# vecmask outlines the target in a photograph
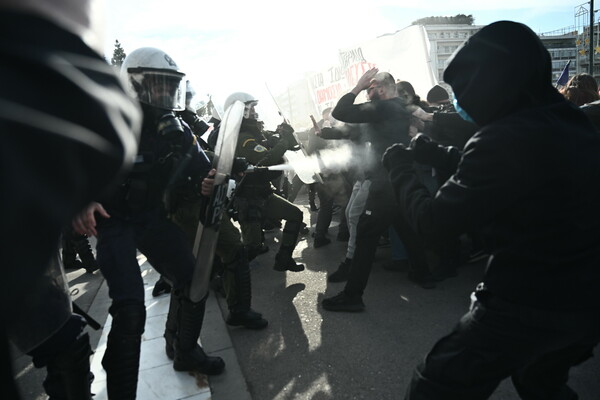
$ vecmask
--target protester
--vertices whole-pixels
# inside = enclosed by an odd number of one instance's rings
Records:
[[[487,399],[502,381],[509,376],[522,399],[576,399],[577,395],[567,385],[569,369],[590,357],[600,338],[600,249],[597,241],[600,236],[600,214],[596,202],[600,189],[590,183],[600,179],[600,136],[582,112],[563,98],[552,85],[550,55],[535,33],[523,24],[501,21],[482,28],[457,52],[444,73],[444,78],[453,88],[458,113],[481,127],[465,148],[455,173],[433,197],[418,181],[413,170],[413,160],[421,158],[423,141],[412,149],[399,144],[388,149],[383,159],[404,214],[418,234],[430,241],[438,243],[470,230],[481,230],[491,254],[483,281],[474,292],[471,307],[451,333],[438,341],[414,374],[406,399]],[[441,147],[427,147],[426,152],[437,151],[438,157],[453,156]]]
[[[365,184],[369,186],[366,204],[358,222],[356,244],[356,248],[349,272],[349,278],[344,290],[334,297],[324,299],[322,303],[324,309],[331,311],[360,311],[364,309],[362,298],[371,270],[379,238],[392,223],[406,247],[413,270],[411,278],[421,284],[431,280],[423,245],[398,211],[391,186],[380,160],[385,148],[394,143],[403,142],[408,144],[409,140],[408,131],[411,113],[407,110],[404,100],[398,97],[394,78],[388,73],[373,68],[364,73],[351,92],[343,96],[338,102],[332,113],[333,117],[343,122],[363,124],[365,139],[371,143],[370,150],[374,160],[366,170]],[[356,96],[365,89],[371,102],[354,105]]]
[[[583,88],[575,86],[566,86],[560,90],[560,93],[568,100],[577,106],[582,106],[586,104],[591,103],[599,99],[598,92],[592,92]]]

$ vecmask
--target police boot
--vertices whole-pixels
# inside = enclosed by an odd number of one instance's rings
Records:
[[[108,338],[106,351],[102,360],[102,365],[106,372],[107,378],[107,390],[108,398],[112,400],[127,400],[136,398],[139,365],[141,341],[141,337],[144,331],[146,312],[143,304],[130,303],[121,306],[114,310],[110,310],[113,320],[111,329]]]
[[[263,329],[268,325],[268,321],[263,318],[261,314],[251,309],[251,276],[246,249],[241,249],[238,253],[235,261],[227,266],[226,273],[230,276],[227,280],[234,287],[228,287],[227,298],[230,312],[226,320],[227,324],[233,326],[243,326],[249,329]]]
[[[85,333],[75,340],[66,350],[55,357],[47,363],[47,376],[43,384],[45,390],[49,397],[49,400],[88,400],[92,398],[91,391],[91,383],[93,379],[93,375],[90,371],[90,363],[89,358],[92,353],[89,341],[89,335]]]
[[[315,202],[316,198],[316,193],[315,184],[310,184],[308,189],[308,193],[310,210],[311,211],[315,212],[319,210],[319,208],[317,207]]]
[[[195,303],[182,295],[179,306],[177,334],[174,343],[174,359],[173,368],[177,371],[196,371],[208,375],[217,375],[223,372],[225,365],[224,361],[219,357],[212,357],[207,355],[198,343],[204,317],[206,298],[200,301]]]
[[[292,221],[287,221],[283,230],[280,248],[275,257],[275,261],[274,270],[279,271],[284,271],[299,272],[304,270],[304,264],[298,264],[293,260],[292,255],[302,225],[300,222]]]
[[[169,284],[161,275],[155,284],[154,287],[152,291],[152,295],[153,297],[157,297],[163,294],[165,294],[170,293],[172,288],[170,284]]]
[[[88,239],[87,235],[79,235],[74,235],[73,243],[81,261],[87,273],[92,273],[97,270],[98,270],[98,266]]]

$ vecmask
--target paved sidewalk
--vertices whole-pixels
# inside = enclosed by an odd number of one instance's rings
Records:
[[[222,376],[208,378],[204,375],[175,371],[172,367],[172,361],[167,358],[164,348],[165,344],[163,336],[165,322],[169,305],[169,295],[164,295],[154,298],[151,293],[155,283],[159,276],[141,254],[139,258],[145,287],[145,302],[147,313],[146,325],[142,340],[137,398],[145,400],[167,400],[250,399],[221,311],[213,293],[208,298],[204,326],[202,332],[202,345],[209,354],[221,356],[226,361],[226,369]],[[104,282],[90,308],[90,314],[95,316],[104,314],[106,319],[90,365],[95,378],[92,388],[96,400],[107,400],[106,387],[106,375],[101,365],[101,360],[106,348],[106,342],[112,319],[110,315],[106,316],[110,302],[106,282]]]

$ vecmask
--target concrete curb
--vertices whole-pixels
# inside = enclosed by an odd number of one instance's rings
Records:
[[[218,376],[209,377],[209,383],[212,395],[212,400],[252,400],[247,385],[246,381],[238,361],[237,355],[230,336],[229,331],[224,319],[224,314],[220,307],[223,306],[226,312],[227,306],[225,301],[220,302],[216,297],[215,292],[211,292],[207,300],[205,316],[201,339],[203,347],[212,355],[221,356],[227,365],[224,373]]]

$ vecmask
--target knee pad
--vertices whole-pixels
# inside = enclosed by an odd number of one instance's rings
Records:
[[[291,214],[287,220],[287,222],[295,222],[299,224],[301,224],[303,220],[303,212],[298,207],[294,207],[294,211]]]
[[[146,316],[146,312],[144,304],[136,301],[122,303],[111,306],[109,311],[113,318],[112,326],[110,333],[113,334],[130,336],[131,335],[143,335]]]

